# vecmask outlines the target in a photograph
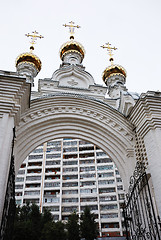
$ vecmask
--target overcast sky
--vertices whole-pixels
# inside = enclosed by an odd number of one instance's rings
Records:
[[[123,66],[127,72],[127,81],[126,85],[129,91],[141,93],[150,90],[161,90],[161,0],[68,0],[6,0],[1,2],[0,25],[0,70],[15,71],[15,60],[18,55],[29,50],[29,40],[24,34],[37,30],[44,38],[37,41],[34,53],[42,60],[42,69],[36,80],[46,78],[50,78],[55,70],[58,69],[61,62],[59,55],[60,46],[69,39],[68,29],[61,25],[72,20],[82,28],[76,29],[75,38],[78,41],[84,46],[86,53],[83,64],[88,72],[92,74],[96,83],[103,84],[102,79],[102,73],[109,64],[107,51],[99,47],[109,41],[114,46],[118,48],[114,56],[115,63]]]

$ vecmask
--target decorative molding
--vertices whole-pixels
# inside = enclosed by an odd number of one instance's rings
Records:
[[[79,85],[78,84],[78,82],[74,80],[76,79],[73,78],[70,80],[66,82],[71,86]]]
[[[98,101],[94,100],[88,99],[88,104],[77,96],[77,103],[72,97],[70,93],[70,99],[63,96],[56,96],[59,98],[48,97],[47,101],[44,99],[38,99],[31,102],[31,108],[24,114],[22,116],[18,129],[23,128],[23,124],[24,125],[32,123],[33,125],[33,120],[40,120],[48,116],[53,117],[57,117],[61,118],[61,114],[66,115],[69,117],[76,116],[83,116],[90,121],[95,120],[109,127],[120,134],[124,138],[129,142],[133,141],[134,136],[132,130],[133,126],[129,123],[127,121],[124,116],[115,110],[110,108],[108,105],[103,103],[104,102],[99,101],[99,112],[98,109]],[[128,127],[124,128],[127,123]],[[115,112],[112,115],[111,111]],[[122,121],[120,121],[121,119],[122,117]],[[89,103],[90,100],[90,105]]]

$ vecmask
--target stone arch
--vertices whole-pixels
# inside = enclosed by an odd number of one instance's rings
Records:
[[[79,138],[97,145],[100,148],[108,154],[115,163],[118,168],[126,186],[135,164],[134,149],[134,134],[132,130],[133,128],[132,124],[120,113],[108,105],[100,101],[88,97],[84,97],[80,95],[64,94],[55,95],[37,99],[32,101],[30,108],[22,116],[19,124],[16,128],[16,136],[14,152],[15,156],[15,165],[17,172],[22,162],[33,149],[45,142],[54,139],[70,137],[71,138]]]

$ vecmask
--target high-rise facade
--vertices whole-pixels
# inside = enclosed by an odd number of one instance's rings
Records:
[[[42,212],[44,208],[50,209],[55,220],[67,220],[69,215],[75,210],[79,215],[84,210],[85,206],[89,206],[91,210],[95,215],[99,228],[100,236],[120,236],[123,234],[122,229],[122,216],[120,208],[124,200],[124,195],[123,184],[118,171],[111,159],[103,151],[93,144],[77,139],[60,139],[47,142],[35,149],[24,161],[19,170],[16,180],[16,200],[17,204],[22,205],[26,203],[35,203],[39,205]]]

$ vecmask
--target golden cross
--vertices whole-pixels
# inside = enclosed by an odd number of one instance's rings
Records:
[[[72,21],[70,22],[68,23],[70,24],[63,24],[63,26],[68,27],[69,27],[70,39],[74,39],[74,32],[75,28],[80,28],[80,26],[78,25],[74,25],[74,22]]]
[[[117,48],[113,47],[110,46],[112,45],[108,42],[109,43],[104,43],[106,44],[100,47],[105,48],[106,48],[110,57],[109,61],[110,61],[112,65],[113,63],[113,56],[112,58],[113,55],[112,50],[117,50]]]
[[[39,39],[44,38],[42,35],[38,35],[38,33],[35,29],[34,33],[33,31],[32,34],[27,33],[29,34],[25,34],[25,36],[30,37],[31,37],[31,43],[30,41],[31,44],[31,48],[30,46],[31,53],[33,49],[34,51],[34,44],[36,44],[36,42],[37,38],[41,38]]]

